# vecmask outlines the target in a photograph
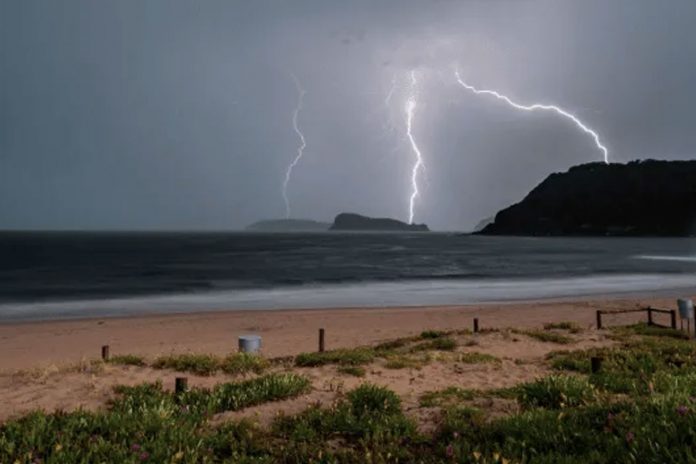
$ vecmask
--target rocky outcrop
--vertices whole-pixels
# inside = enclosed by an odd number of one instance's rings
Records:
[[[392,231],[415,232],[422,232],[429,231],[427,225],[423,224],[410,224],[390,218],[373,218],[351,213],[342,213],[337,215],[330,229],[337,231]]]
[[[492,223],[478,233],[491,235],[559,236],[566,235],[595,236],[696,236],[696,161],[664,161],[648,160],[621,164],[592,163],[573,167],[568,172],[552,174],[528,194],[522,201],[499,212]]]

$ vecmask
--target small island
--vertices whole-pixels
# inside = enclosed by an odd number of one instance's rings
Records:
[[[373,218],[352,213],[342,213],[337,215],[333,223],[329,229],[333,231],[386,231],[409,232],[426,232],[430,229],[424,224],[410,224],[397,220],[389,218]]]
[[[478,233],[487,235],[554,236],[650,236],[683,237],[696,235],[696,161],[667,161],[647,160],[620,164],[589,163],[577,166],[564,173],[551,174],[519,203],[504,209],[497,214],[494,221]]]
[[[324,232],[328,231],[331,224],[329,223],[306,219],[272,219],[270,220],[262,220],[254,223],[246,227],[245,231],[256,232]]]

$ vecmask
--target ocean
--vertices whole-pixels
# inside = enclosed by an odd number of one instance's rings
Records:
[[[313,233],[309,234],[214,233],[1,232],[0,237],[0,321],[38,320],[233,309],[259,309],[459,304],[599,295],[676,291],[693,292],[696,282],[696,239],[629,238],[533,238],[472,236],[453,233]]]

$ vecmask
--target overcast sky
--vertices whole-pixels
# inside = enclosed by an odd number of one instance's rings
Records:
[[[693,0],[474,1],[284,1],[0,0],[0,228],[43,229],[229,229],[242,227],[258,219],[284,217],[281,183],[299,143],[291,122],[298,96],[291,76],[294,72],[307,93],[297,121],[308,142],[304,156],[294,171],[288,188],[293,217],[330,220],[341,210],[407,220],[414,154],[405,136],[405,103],[410,91],[410,71],[415,70],[418,80],[413,134],[423,154],[427,171],[419,178],[421,194],[415,204],[415,220],[441,230],[464,230],[521,198],[551,172],[603,158],[589,136],[558,115],[520,112],[490,97],[473,95],[455,83],[454,66],[470,84],[499,91],[522,103],[554,103],[573,113],[599,133],[613,161],[623,162],[638,158],[696,159],[695,103],[696,87],[696,4]],[[396,83],[392,98],[386,101],[392,82]]]

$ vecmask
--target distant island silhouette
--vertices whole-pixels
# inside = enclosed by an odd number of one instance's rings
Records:
[[[263,232],[323,232],[328,231],[331,224],[329,223],[306,219],[271,219],[258,221],[246,227],[246,231]]]
[[[412,231],[423,232],[430,231],[426,224],[410,224],[397,220],[389,218],[373,218],[353,213],[342,213],[337,215],[329,230],[336,231]]]
[[[519,203],[502,210],[495,216],[495,220],[478,233],[486,235],[559,236],[569,235],[586,236],[696,236],[696,161],[669,161],[647,160],[620,164],[589,163],[573,167],[566,172],[551,174]]]

